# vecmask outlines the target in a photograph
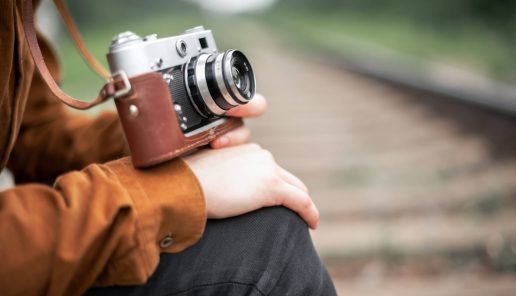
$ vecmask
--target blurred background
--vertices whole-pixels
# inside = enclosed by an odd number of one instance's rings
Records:
[[[88,1],[68,0],[68,4],[92,53],[105,65],[105,55],[111,39],[117,33],[128,30],[144,35],[155,33],[162,37],[175,35],[190,27],[202,25],[213,30],[219,49],[239,48],[249,56],[257,74],[258,90],[267,96],[271,106],[264,117],[247,121],[253,132],[253,139],[273,152],[278,162],[306,182],[321,212],[321,228],[311,234],[335,281],[340,295],[516,295],[516,52],[516,0],[445,0],[423,1],[395,0],[194,0],[188,1],[92,0]],[[57,45],[64,71],[63,88],[74,96],[85,99],[94,97],[102,83],[83,63],[56,15],[52,3],[45,3],[40,16],[42,27]]]

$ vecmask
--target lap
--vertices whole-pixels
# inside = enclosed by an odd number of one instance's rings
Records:
[[[227,219],[209,220],[203,237],[196,245],[180,253],[174,254],[162,254],[158,268],[147,284],[140,286],[98,288],[90,290],[87,295],[291,295],[335,295],[331,282],[313,247],[306,224],[301,218],[283,206],[263,209],[244,215]]]

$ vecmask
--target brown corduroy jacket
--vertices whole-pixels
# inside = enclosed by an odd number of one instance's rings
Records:
[[[93,119],[69,115],[61,103],[53,97],[35,69],[25,39],[21,23],[18,0],[3,0],[0,12],[0,169],[7,166],[14,173],[17,183],[25,183],[0,193],[0,295],[79,295],[92,285],[116,285],[144,283],[156,268],[161,252],[178,252],[194,244],[201,237],[206,221],[205,203],[198,181],[184,162],[178,159],[147,170],[135,170],[128,157],[114,160],[123,156],[126,148],[116,114],[105,113]],[[46,62],[57,80],[59,75],[56,59],[47,43],[40,41]],[[159,243],[170,235],[174,242],[169,246]]]

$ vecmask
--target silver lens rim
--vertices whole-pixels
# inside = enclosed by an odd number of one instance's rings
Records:
[[[212,96],[209,90],[206,78],[205,70],[207,61],[210,56],[209,54],[201,54],[198,58],[196,64],[195,71],[195,75],[199,92],[204,102],[208,108],[213,114],[218,115],[222,115],[227,111],[223,109],[218,106]]]
[[[235,107],[242,104],[242,103],[237,102],[231,95],[228,91],[226,85],[224,81],[223,71],[222,69],[223,65],[222,65],[225,53],[220,53],[216,58],[214,65],[214,72],[216,81],[220,92],[227,103]]]
[[[231,62],[234,53],[238,52],[247,60],[247,59],[243,53],[237,50],[228,50],[225,54],[223,69],[225,78],[234,96],[242,103],[239,104],[244,104],[251,100],[254,96],[256,88],[256,79],[254,73],[251,81],[250,82],[250,88],[251,95],[249,98],[245,98],[236,87],[231,70],[232,67]],[[249,71],[253,72],[252,67]],[[249,64],[251,66],[249,62],[247,61]]]

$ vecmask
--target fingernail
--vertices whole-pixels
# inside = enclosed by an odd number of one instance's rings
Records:
[[[221,147],[229,145],[230,139],[229,141],[229,137],[225,136],[221,136],[223,137],[220,137],[217,141],[220,147],[221,145]]]
[[[317,205],[316,207],[314,203],[314,207],[316,214],[317,219],[315,224],[314,226],[314,230],[318,228],[320,219],[320,213],[317,207]]]

